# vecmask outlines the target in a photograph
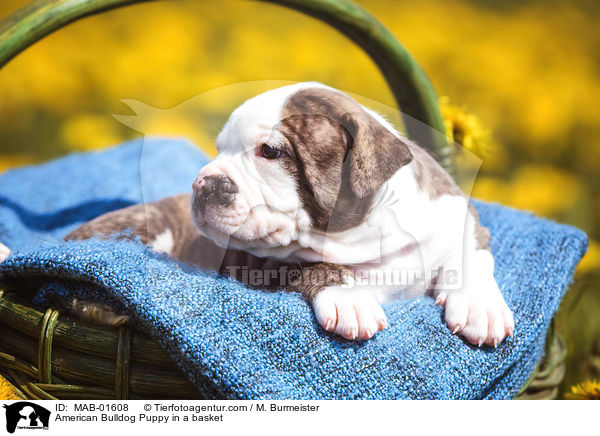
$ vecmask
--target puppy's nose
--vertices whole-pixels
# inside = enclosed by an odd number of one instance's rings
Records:
[[[193,185],[194,192],[197,199],[203,203],[215,206],[221,206],[225,207],[229,206],[233,203],[235,195],[238,193],[238,187],[228,176],[221,174],[217,175],[211,175],[197,178]]]
[[[198,177],[194,182],[192,186],[195,193],[198,194],[202,192],[202,189],[205,184],[205,178],[203,177]]]

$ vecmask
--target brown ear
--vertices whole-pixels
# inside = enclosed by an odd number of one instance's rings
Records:
[[[327,212],[331,212],[334,208],[339,195],[342,181],[342,172],[348,134],[339,124],[324,116],[317,114],[307,114],[305,115],[294,115],[283,120],[282,124],[286,127],[287,135],[292,141],[299,164],[298,170],[303,174],[302,181],[308,185],[318,206]]]
[[[374,193],[403,166],[407,164],[412,160],[413,156],[405,142],[393,134],[371,115],[366,112],[362,111],[344,115],[344,124],[351,136],[352,144],[349,150],[350,168],[350,182],[353,193],[359,198],[363,198]]]

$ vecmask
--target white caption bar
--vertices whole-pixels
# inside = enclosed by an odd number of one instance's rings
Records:
[[[292,435],[319,434],[326,432],[333,435],[368,435],[385,433],[408,435],[506,435],[516,432],[520,434],[583,434],[596,427],[592,420],[596,413],[596,403],[589,401],[522,402],[444,401],[200,401],[175,401],[140,400],[132,401],[5,401],[2,425],[10,433],[21,435],[38,434],[33,430],[43,430],[42,434],[80,435],[111,434],[120,435],[128,432],[163,435],[167,432],[192,431],[196,434]]]

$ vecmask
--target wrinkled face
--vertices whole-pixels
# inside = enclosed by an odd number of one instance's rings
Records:
[[[408,162],[412,157],[406,146],[348,96],[318,84],[310,83],[289,86],[266,92],[247,101],[233,112],[217,139],[218,157],[201,170],[193,185],[192,216],[197,227],[220,246],[242,249],[261,255],[290,254],[281,248],[302,245],[302,235],[343,231],[359,224],[364,220],[375,192],[398,168]],[[379,152],[387,152],[387,159],[378,159]]]

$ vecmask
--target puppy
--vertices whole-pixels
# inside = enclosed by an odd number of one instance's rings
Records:
[[[472,344],[495,346],[514,330],[513,315],[504,300],[494,279],[494,260],[489,248],[489,232],[480,224],[476,212],[452,179],[424,149],[402,136],[380,116],[339,91],[317,83],[302,83],[265,92],[243,103],[231,115],[216,140],[218,157],[201,169],[192,187],[194,192],[143,205],[139,205],[102,215],[71,233],[66,239],[81,239],[119,234],[128,229],[145,243],[180,260],[225,273],[260,288],[281,287],[301,293],[312,306],[318,323],[326,330],[351,340],[368,339],[388,325],[381,304],[393,298],[427,294],[445,308],[445,320],[452,333],[460,334]],[[71,311],[96,313],[108,323],[122,322],[123,318],[109,318],[93,304],[74,302]],[[249,283],[249,277],[259,275],[258,283]]]

